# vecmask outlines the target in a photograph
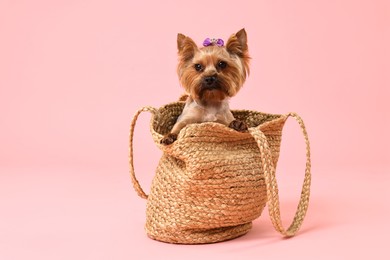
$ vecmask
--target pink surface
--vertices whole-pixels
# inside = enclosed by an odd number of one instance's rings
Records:
[[[0,1],[0,259],[228,259],[330,259],[389,259],[387,236],[389,232],[390,164],[390,133],[389,24],[389,3],[385,1],[222,1],[195,1],[190,4],[184,1]],[[145,217],[145,201],[137,197],[131,186],[127,168],[127,145],[129,120],[137,109],[146,105],[159,106],[175,100],[181,93],[176,74],[176,36],[179,31],[190,36],[200,44],[206,36],[225,38],[243,27],[247,30],[252,61],[251,74],[243,89],[231,102],[231,107],[251,109],[273,113],[298,112],[306,122],[312,147],[313,178],[311,203],[306,219],[298,236],[284,240],[273,229],[266,211],[255,223],[252,231],[239,239],[211,245],[196,246],[170,245],[147,239],[143,228]],[[298,200],[304,167],[304,145],[297,124],[290,121],[286,126],[278,171],[284,223],[289,224]],[[143,186],[148,190],[160,153],[152,142],[148,131],[148,116],[142,116],[137,127],[135,149],[136,171]]]

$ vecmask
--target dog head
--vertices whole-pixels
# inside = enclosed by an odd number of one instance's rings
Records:
[[[189,95],[196,101],[210,101],[217,102],[236,95],[244,83],[249,72],[249,57],[246,31],[242,29],[229,37],[225,47],[222,39],[206,39],[203,44],[203,47],[199,48],[191,38],[179,33],[177,39],[179,62],[177,71],[181,84]]]

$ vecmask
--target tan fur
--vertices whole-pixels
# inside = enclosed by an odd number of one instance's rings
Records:
[[[217,122],[231,127],[239,131],[245,131],[246,127],[244,124],[235,120],[229,108],[228,99],[236,95],[244,83],[249,72],[249,58],[246,30],[242,29],[231,36],[224,47],[214,46],[216,45],[198,48],[194,41],[190,38],[182,34],[178,34],[177,42],[179,61],[177,71],[181,85],[189,96],[186,101],[185,108],[171,131],[161,142],[165,144],[169,144],[176,140],[177,135],[183,127],[189,124],[205,122]],[[205,83],[212,77],[213,83]],[[202,69],[196,69],[196,64],[200,67]],[[226,66],[221,65],[222,61]]]

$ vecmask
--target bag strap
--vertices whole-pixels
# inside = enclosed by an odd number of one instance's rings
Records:
[[[310,193],[311,175],[310,145],[305,126],[300,116],[295,113],[289,113],[286,118],[291,117],[295,119],[299,124],[305,139],[306,147],[306,162],[305,175],[300,199],[293,221],[286,231],[281,222],[279,197],[277,183],[275,175],[276,168],[273,164],[271,151],[266,137],[263,132],[256,128],[250,128],[249,131],[255,139],[260,150],[262,166],[264,171],[267,193],[268,208],[270,217],[274,227],[278,232],[287,237],[294,236],[300,228],[306,214],[308,206]]]
[[[129,140],[129,170],[134,189],[141,198],[147,199],[149,197],[148,196],[144,191],[140,185],[135,175],[134,169],[133,150],[133,145],[134,129],[139,115],[143,112],[149,112],[153,115],[155,115],[157,110],[157,109],[148,106],[140,109],[134,115],[130,125]]]

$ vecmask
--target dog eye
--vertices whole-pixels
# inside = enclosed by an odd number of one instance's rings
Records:
[[[201,71],[203,68],[201,64],[195,64],[194,67],[196,71]]]
[[[227,63],[225,61],[221,61],[218,63],[218,67],[222,69],[226,68],[227,67]]]

